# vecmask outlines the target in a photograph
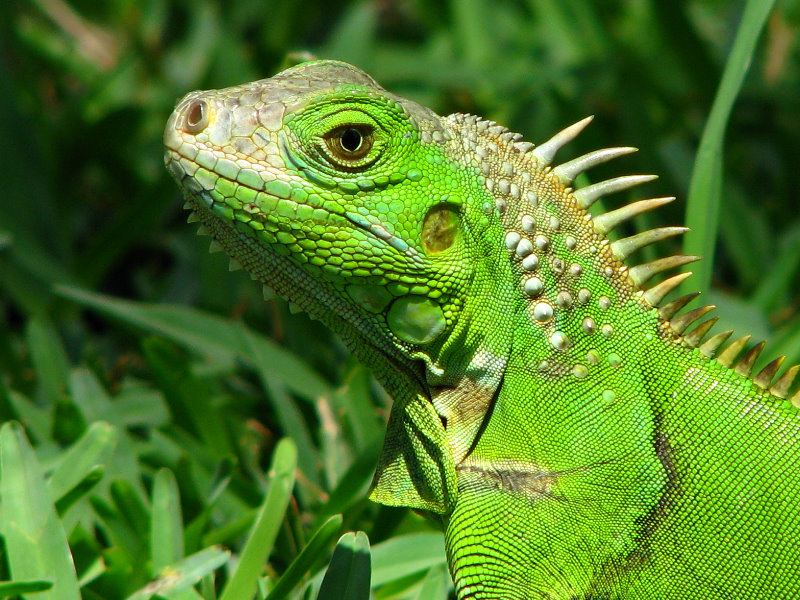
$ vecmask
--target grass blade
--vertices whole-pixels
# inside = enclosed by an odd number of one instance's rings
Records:
[[[748,0],[743,16],[701,139],[690,184],[687,205],[686,224],[692,230],[685,237],[684,254],[703,256],[705,260],[692,267],[695,274],[691,286],[706,292],[710,286],[714,252],[717,234],[722,187],[722,161],[725,132],[732,108],[741,88],[754,53],[761,32],[774,5],[775,0]]]
[[[450,577],[444,565],[432,568],[428,572],[417,595],[415,600],[446,600],[448,597],[448,593],[450,585]]]
[[[343,519],[341,515],[335,515],[327,520],[315,533],[300,553],[291,563],[275,586],[267,596],[265,600],[280,600],[287,597],[289,592],[294,588],[305,574],[326,550],[341,528]]]
[[[4,536],[8,562],[12,578],[36,580],[46,578],[53,581],[53,587],[37,597],[43,600],[80,600],[81,596],[75,570],[64,530],[58,517],[36,456],[19,423],[12,422],[4,424],[0,432],[0,468],[2,475],[0,482],[0,502],[3,508],[0,518],[0,530]]]
[[[5,582],[0,582],[0,598],[6,598],[26,594],[45,591],[52,588],[52,582],[48,581],[23,581]]]
[[[156,475],[153,487],[150,539],[151,545],[151,558],[154,572],[159,572],[167,566],[181,560],[184,556],[183,523],[178,487],[175,477],[169,469],[160,469]]]
[[[439,533],[419,533],[394,537],[375,546],[373,550],[373,558],[374,566],[373,573],[374,585],[378,586],[446,563],[443,535]]]
[[[183,347],[202,354],[219,365],[232,366],[238,360],[253,367],[253,362],[249,352],[255,344],[260,354],[271,365],[274,376],[279,377],[286,387],[301,397],[314,402],[318,396],[331,394],[330,387],[320,375],[291,353],[265,337],[251,332],[245,337],[245,327],[240,323],[184,306],[141,303],[104,296],[73,287],[57,286],[57,292],[66,298],[135,327],[143,329],[164,337]]]
[[[350,532],[342,536],[338,542],[323,580],[317,600],[339,600],[345,598],[349,600],[368,600],[370,592],[370,572],[371,556],[368,538],[365,533],[359,531],[355,533]]]
[[[253,598],[256,592],[258,579],[271,550],[281,524],[291,496],[297,464],[297,450],[291,439],[285,438],[277,444],[270,468],[271,477],[268,491],[242,553],[236,570],[220,595],[220,600],[247,600]]]
[[[220,547],[213,546],[196,553],[170,566],[163,575],[129,597],[127,600],[145,600],[156,594],[172,594],[189,588],[201,579],[227,562],[230,557],[230,552]]]
[[[58,502],[67,494],[86,481],[96,479],[96,468],[108,463],[117,444],[118,432],[113,426],[103,422],[96,422],[91,425],[84,435],[61,456],[48,481],[48,487],[52,497]]]
[[[59,398],[64,396],[69,369],[69,362],[56,330],[52,323],[41,317],[35,317],[28,322],[26,333],[33,361],[41,387],[40,392],[44,398]]]

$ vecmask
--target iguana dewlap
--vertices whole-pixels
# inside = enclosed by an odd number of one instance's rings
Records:
[[[665,298],[688,274],[678,274],[646,289],[650,277],[695,259],[678,255],[635,266],[623,262],[638,248],[683,232],[684,228],[658,228],[612,242],[605,235],[625,219],[669,202],[671,198],[644,200],[592,217],[587,210],[595,199],[651,180],[649,176],[624,176],[574,190],[578,173],[633,149],[608,148],[556,165],[554,155],[590,122],[586,118],[537,147],[494,122],[463,114],[440,117],[428,109],[387,92],[362,71],[338,61],[305,62],[269,79],[221,90],[193,92],[180,101],[165,130],[166,166],[181,188],[194,217],[239,266],[331,328],[374,373],[395,400],[371,497],[379,502],[426,511],[444,526],[450,567],[459,599],[800,599],[800,391],[793,391],[797,365],[777,377],[780,360],[751,375],[762,344],[743,354],[748,336],[723,346],[731,332],[707,336],[714,319],[702,320],[710,306],[679,313],[694,295],[667,302]]]

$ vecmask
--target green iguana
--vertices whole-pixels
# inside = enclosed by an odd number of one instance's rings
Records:
[[[653,179],[649,176],[625,176],[574,189],[575,176],[592,166],[631,152],[633,148],[605,148],[555,166],[554,155],[590,122],[585,118],[537,147],[494,122],[461,113],[445,117],[386,91],[364,72],[341,62],[315,61],[299,65],[269,79],[215,91],[192,92],[179,102],[165,130],[166,166],[183,191],[193,216],[241,267],[330,327],[375,374],[394,401],[371,497],[378,502],[421,510],[443,526],[449,563],[458,599],[800,599],[800,410],[800,391],[793,391],[798,365],[776,379],[781,359],[751,375],[761,344],[745,352],[748,335],[724,347],[730,332],[707,336],[715,319],[703,320],[711,306],[679,312],[695,295],[664,301],[689,273],[678,274],[646,289],[650,277],[696,259],[678,255],[628,267],[624,260],[641,247],[683,232],[681,227],[658,228],[612,242],[606,234],[624,220],[667,203],[671,198],[644,200],[592,217],[587,210],[597,198]]]

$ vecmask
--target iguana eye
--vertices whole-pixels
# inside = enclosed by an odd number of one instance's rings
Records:
[[[347,151],[353,153],[357,153],[363,143],[364,139],[360,131],[355,128],[347,128],[339,137],[342,148]]]
[[[359,124],[337,127],[324,137],[328,152],[329,161],[336,166],[348,169],[365,167],[372,163],[378,157],[371,153],[374,143],[374,130],[371,126]]]

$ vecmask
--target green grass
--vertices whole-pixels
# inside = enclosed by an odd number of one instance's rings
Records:
[[[712,276],[715,245],[722,199],[723,179],[723,160],[726,129],[735,103],[743,84],[759,39],[768,18],[775,4],[774,0],[748,0],[738,32],[732,47],[702,136],[694,163],[687,201],[686,224],[692,230],[685,238],[684,250],[686,254],[705,257],[706,261],[695,267],[696,279],[691,283],[706,292],[710,287]]]
[[[388,88],[444,112],[468,111],[499,120],[536,142],[590,113],[597,119],[571,148],[572,156],[602,146],[637,145],[641,152],[590,174],[594,178],[645,171],[663,176],[642,193],[679,196],[678,203],[636,222],[636,228],[683,223],[688,191],[693,229],[686,248],[712,257],[687,287],[708,288],[725,327],[771,339],[767,354],[800,362],[800,217],[797,210],[800,144],[796,98],[800,97],[799,11],[793,3],[769,3],[544,0],[415,2],[277,1],[254,10],[251,3],[207,0],[75,1],[18,0],[4,14],[0,52],[0,182],[0,501],[0,597],[63,600],[302,598],[446,599],[451,592],[441,533],[410,511],[381,507],[366,500],[391,401],[331,334],[278,301],[262,302],[260,287],[228,266],[185,221],[178,192],[162,167],[161,132],[176,98],[193,89],[225,86],[271,75],[303,52],[346,60],[365,68]],[[665,245],[642,253],[644,259],[680,249]]]

